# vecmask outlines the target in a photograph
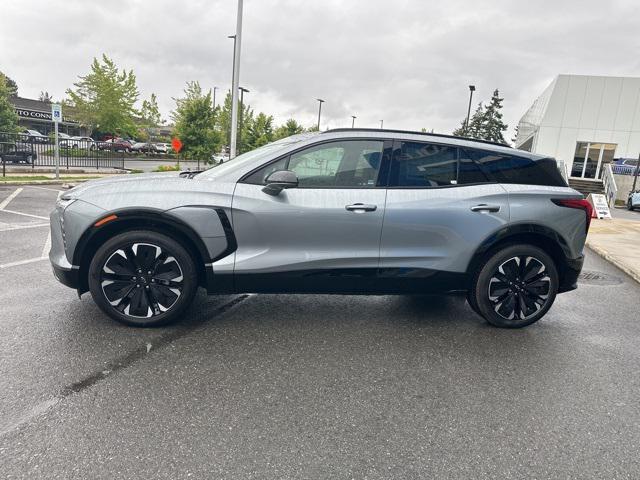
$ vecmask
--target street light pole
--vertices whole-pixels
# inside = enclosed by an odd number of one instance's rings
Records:
[[[317,125],[318,129],[319,132],[320,130],[320,125],[321,113],[322,103],[326,102],[323,99],[317,98],[318,103],[319,101],[318,119]]]
[[[383,119],[381,119],[380,122],[380,129],[383,129]]]
[[[352,124],[351,128],[354,128],[355,120],[357,117],[352,115]]]
[[[473,85],[469,85],[470,96],[469,98],[468,111],[467,116],[465,122],[464,135],[466,136],[468,132],[468,128],[470,116],[470,112],[472,101],[473,93],[475,90],[475,86]]]
[[[215,113],[216,103],[216,91],[218,88],[219,87],[215,86],[213,88],[213,109]]]
[[[239,87],[240,93],[240,105],[239,122],[239,126],[237,139],[238,143],[238,152],[242,154],[242,148],[241,137],[243,125],[243,114],[244,110],[243,97],[245,92],[249,93],[249,90],[243,87]]]
[[[234,38],[234,55],[233,68],[232,91],[231,133],[230,144],[230,160],[236,156],[236,150],[238,119],[238,97],[240,61],[241,46],[242,24],[243,0],[238,0],[237,22],[236,31]]]

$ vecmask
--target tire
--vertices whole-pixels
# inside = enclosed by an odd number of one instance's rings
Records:
[[[129,326],[144,327],[154,327],[168,324],[177,320],[192,302],[198,287],[198,277],[193,258],[181,244],[166,235],[151,231],[128,231],[115,236],[103,244],[94,255],[89,267],[89,286],[92,297],[101,310],[114,319]]]
[[[629,198],[627,204],[627,208],[629,211],[633,211],[634,209],[631,198]]]
[[[471,289],[467,294],[466,298],[467,302],[473,311],[480,316],[483,316],[476,302],[475,296],[473,295]]]
[[[541,249],[532,245],[518,244],[505,247],[489,255],[485,263],[478,270],[475,276],[469,293],[479,312],[491,325],[504,328],[520,328],[533,324],[545,315],[554,302],[558,288],[559,280],[556,266],[551,257]]]
[[[32,164],[33,162],[33,156],[31,155],[27,155],[29,156],[26,156],[25,160],[26,164]]]

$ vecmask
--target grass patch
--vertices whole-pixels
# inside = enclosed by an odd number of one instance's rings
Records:
[[[153,171],[156,172],[163,172],[178,171],[182,170],[179,164],[174,164],[176,165],[161,165]]]

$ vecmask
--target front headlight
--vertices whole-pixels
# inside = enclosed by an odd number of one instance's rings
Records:
[[[65,197],[64,195],[59,198],[58,199],[56,203],[56,208],[57,208],[63,211],[76,200],[75,198]]]

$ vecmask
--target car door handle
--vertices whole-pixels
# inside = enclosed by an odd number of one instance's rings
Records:
[[[346,205],[345,208],[348,211],[352,211],[357,213],[370,212],[374,211],[378,208],[377,207],[376,205],[369,204],[355,203],[357,204]]]
[[[500,211],[500,207],[501,206],[497,205],[480,204],[470,207],[471,211],[476,212],[480,212],[484,211],[489,212],[496,212]]]

